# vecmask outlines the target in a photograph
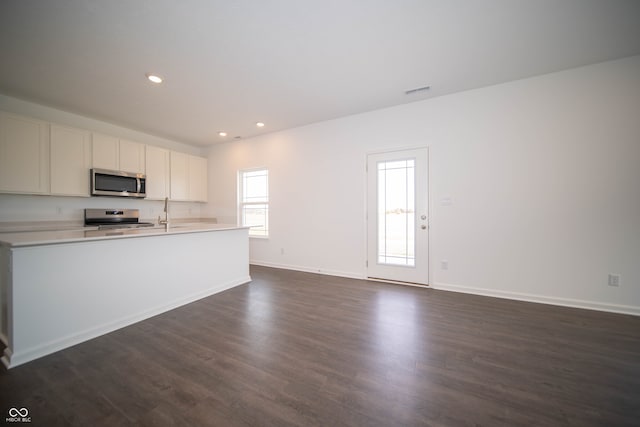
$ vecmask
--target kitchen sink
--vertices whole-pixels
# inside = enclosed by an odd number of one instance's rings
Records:
[[[168,227],[170,229],[175,229],[192,227],[199,224],[200,223],[178,223],[176,224],[170,223]],[[164,225],[153,225],[155,226],[144,228],[147,229],[152,229],[157,230],[164,229],[167,227]]]

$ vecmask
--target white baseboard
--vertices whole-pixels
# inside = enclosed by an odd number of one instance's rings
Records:
[[[10,361],[12,356],[12,352],[10,348],[7,346],[4,351],[0,360],[7,370],[10,366]]]
[[[250,264],[254,265],[274,268],[297,271],[313,273],[326,275],[356,279],[365,279],[364,275],[356,273],[322,269],[323,268],[301,266],[282,264],[256,260],[250,260]]]
[[[503,291],[442,283],[434,283],[430,286],[435,289],[464,293],[486,296],[515,300],[578,308],[633,315],[640,316],[640,307],[614,304],[583,300],[565,298],[553,297],[541,295]]]
[[[427,285],[434,289],[478,295],[545,304],[602,311],[640,316],[640,307],[606,303],[575,299],[563,298],[532,294],[522,293],[456,285],[438,282]],[[250,264],[260,266],[335,276],[356,279],[367,280],[365,275],[349,272],[345,272],[301,266],[281,264],[257,260],[250,260]]]
[[[251,281],[251,276],[246,276],[184,297],[154,308],[87,329],[83,331],[30,348],[17,353],[12,354],[9,348],[5,349],[5,354],[1,359],[2,363],[8,368],[12,368],[46,355],[50,354],[114,331],[190,303]]]

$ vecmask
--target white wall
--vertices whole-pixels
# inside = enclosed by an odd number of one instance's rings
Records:
[[[43,221],[83,221],[84,208],[133,208],[140,209],[141,217],[148,220],[163,214],[163,201],[134,200],[102,197],[96,198],[39,196],[0,194],[0,222]],[[103,133],[138,142],[196,155],[204,155],[201,148],[181,143],[105,122],[0,94],[0,110],[6,111],[42,120]],[[172,202],[171,213],[174,218],[192,218],[201,217],[201,203]]]
[[[221,222],[236,221],[236,170],[264,166],[270,168],[270,239],[251,239],[251,259],[256,263],[356,277],[365,277],[365,160],[367,151],[429,145],[430,167],[430,283],[438,288],[640,314],[640,71],[640,56],[623,59],[437,98],[215,146],[209,152],[209,201],[206,210]],[[621,285],[617,288],[607,286],[607,273],[621,273]],[[441,259],[449,260],[449,270],[439,269]],[[449,207],[440,203],[444,197],[454,201]]]

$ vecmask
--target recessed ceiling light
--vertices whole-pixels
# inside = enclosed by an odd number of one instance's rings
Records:
[[[227,135],[227,133],[222,131],[218,133],[220,137],[226,137]]]
[[[146,76],[150,81],[157,84],[162,83],[163,79],[160,77],[156,75],[151,73],[147,73]]]
[[[257,122],[256,125],[258,127],[263,127],[266,125],[262,122]]]

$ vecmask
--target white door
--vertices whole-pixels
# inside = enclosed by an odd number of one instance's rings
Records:
[[[367,170],[367,243],[368,249],[367,274],[369,278],[428,285],[428,155],[427,148],[414,149],[372,154],[368,155]]]

